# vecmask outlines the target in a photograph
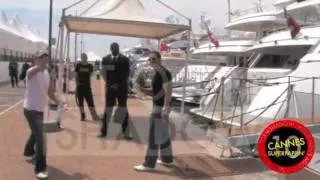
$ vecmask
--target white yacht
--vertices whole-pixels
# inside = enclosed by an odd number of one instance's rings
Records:
[[[320,90],[318,84],[320,75],[317,66],[319,65],[320,33],[320,24],[310,27],[305,27],[301,29],[301,32],[296,39],[302,47],[303,46],[310,51],[299,59],[300,62],[297,68],[289,73],[285,77],[267,81],[267,83],[276,84],[269,87],[263,87],[254,98],[247,111],[249,120],[256,116],[257,121],[252,121],[253,124],[257,123],[259,124],[277,118],[283,118],[284,115],[295,118],[308,117],[319,113],[319,92]],[[309,22],[315,22],[319,16],[318,8],[320,4],[319,0],[307,0],[305,1],[292,3],[287,8],[290,13],[298,18],[302,16]],[[293,92],[289,93],[290,98],[286,97],[288,96],[288,84],[293,85]],[[267,99],[262,97],[266,95],[266,93],[273,91],[272,95]],[[312,88],[312,77],[315,77],[314,84],[314,88]],[[315,105],[312,111],[312,102]],[[275,105],[270,105],[271,100]],[[262,110],[252,111],[259,108]],[[290,83],[287,82],[290,76]],[[313,48],[310,48],[310,44],[312,44]],[[267,108],[262,109],[261,108],[267,106]],[[288,40],[287,42],[282,42],[289,44]],[[311,96],[313,92],[315,96]],[[283,104],[279,102],[284,101]],[[289,98],[289,103],[287,102]]]
[[[253,40],[226,40],[220,42],[220,46],[218,48],[214,47],[211,43],[206,43],[202,45],[198,48],[193,51],[192,57],[199,59],[206,59],[215,64],[212,66],[203,66],[208,71],[204,73],[198,73],[202,71],[195,71],[195,73],[190,73],[190,70],[193,71],[192,66],[188,68],[188,77],[193,78],[191,77],[195,76],[198,78],[194,78],[194,82],[190,81],[187,83],[192,85],[186,87],[186,98],[183,100],[188,103],[199,105],[202,97],[210,94],[212,89],[215,85],[215,81],[219,79],[226,74],[239,65],[245,61],[242,60],[249,58],[247,53],[244,52],[255,43]],[[173,92],[173,98],[179,101],[182,101],[183,91],[182,87],[180,88],[175,88]],[[180,73],[184,76],[184,69],[182,69]]]
[[[187,81],[187,82],[191,83],[192,82],[198,82],[206,77],[209,72],[211,72],[212,66],[214,66],[215,62],[209,61],[205,59],[192,58],[188,60],[188,67],[189,77]],[[176,86],[181,86],[183,85],[184,75],[184,68],[186,65],[185,57],[177,57],[163,56],[162,59],[162,64],[171,72],[173,79],[173,84],[176,88]],[[142,58],[137,59],[135,68],[133,70],[133,78],[132,80],[134,81],[138,74],[142,71],[147,71],[151,68],[148,65],[148,57],[142,57]],[[150,81],[149,76],[147,81]],[[203,72],[201,73],[199,75],[199,72]],[[194,76],[189,76],[192,75]]]
[[[225,80],[223,86],[223,92],[219,94],[213,94],[202,98],[202,103],[199,108],[191,109],[191,112],[202,117],[216,121],[220,121],[221,118],[225,119],[229,117],[233,114],[238,114],[247,110],[253,110],[249,106],[251,102],[262,87],[261,84],[268,79],[273,78],[280,78],[287,75],[297,68],[299,61],[316,42],[320,37],[318,26],[307,27],[303,27],[297,37],[293,39],[291,38],[289,29],[287,27],[284,31],[281,23],[283,19],[283,9],[280,13],[275,10],[269,12],[275,19],[273,20],[269,19],[267,24],[263,21],[259,22],[257,17],[265,18],[262,12],[251,15],[246,15],[246,18],[237,18],[225,27],[230,28],[228,29],[250,31],[251,28],[257,32],[258,37],[264,35],[264,37],[257,41],[256,45],[248,49],[248,52],[251,52],[255,54],[251,60],[249,68],[239,79],[254,79],[257,81],[249,81],[243,82],[242,86],[232,86],[227,84],[233,81]],[[241,116],[241,118],[230,118],[230,121],[226,120],[225,123],[236,125],[240,126],[246,117]],[[220,84],[215,91],[221,90]],[[289,13],[293,12],[293,10],[288,8]],[[271,96],[270,92],[266,97]],[[281,5],[277,4],[278,8]],[[268,26],[271,26],[268,31]]]

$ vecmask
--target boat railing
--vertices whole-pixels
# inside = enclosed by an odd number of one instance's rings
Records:
[[[273,10],[277,10],[277,9],[274,5],[270,4],[262,6],[255,6],[257,7],[241,10],[236,10],[232,12],[231,11],[231,15],[232,19],[234,19],[250,14],[265,12],[271,11]]]
[[[200,115],[208,120],[208,125],[207,134],[209,138],[217,144],[217,146],[225,150],[233,148],[238,148],[244,153],[239,156],[255,156],[255,148],[254,146],[257,142],[259,135],[265,126],[265,123],[269,123],[281,119],[294,119],[300,122],[306,126],[314,133],[319,133],[320,123],[319,99],[320,93],[317,85],[320,81],[320,76],[312,76],[306,77],[292,76],[268,78],[252,78],[250,79],[245,76],[230,76],[222,78],[219,82],[219,87],[213,92],[202,96],[208,96],[214,94],[212,101],[200,108],[202,115],[197,113],[196,118]],[[251,102],[250,98],[255,98],[251,91],[260,92],[261,88],[266,87],[272,87],[274,85],[277,89],[276,94],[270,94],[271,101],[265,99],[266,103],[258,105],[249,109]],[[268,118],[264,115],[268,111]],[[270,89],[270,93],[275,92]],[[221,156],[224,156],[222,151]]]

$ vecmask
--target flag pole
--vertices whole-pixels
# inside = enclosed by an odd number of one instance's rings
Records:
[[[49,64],[50,66],[48,67],[51,67],[52,59],[52,18],[53,0],[50,0],[49,9],[49,30],[48,45],[48,50],[49,60]]]

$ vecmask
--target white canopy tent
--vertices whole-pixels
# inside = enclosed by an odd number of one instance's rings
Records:
[[[109,1],[103,3],[105,4],[97,4],[89,9],[81,16],[64,16],[63,20],[67,28],[71,32],[86,33],[114,35],[132,37],[139,37],[155,39],[159,39],[191,29],[186,25],[181,25],[171,24],[165,23],[165,21],[155,17],[151,14],[146,12],[140,0],[111,0]]]
[[[2,10],[1,14],[0,25],[0,37],[2,42],[7,42],[5,43],[1,43],[0,48],[12,49],[17,42],[18,44],[17,40],[18,36],[10,31],[9,27],[8,26],[8,21],[6,16],[4,12]]]
[[[9,24],[7,17],[4,12],[1,12],[0,28],[1,32],[0,34],[1,40],[3,43],[1,44],[1,48],[5,48],[11,50],[23,52],[29,52],[27,53],[33,52],[35,48],[31,42],[22,35],[24,34],[20,32],[19,27],[15,19],[12,19]]]
[[[17,15],[14,16],[15,23],[15,27],[16,25],[18,30],[19,29],[21,33],[22,34],[23,34],[25,38],[31,40],[33,42],[40,42],[40,38],[36,36],[33,32],[30,31],[30,26],[28,25],[23,25],[22,21],[21,21],[19,16]]]
[[[36,36],[42,41],[40,42],[46,43],[44,44],[48,44],[48,40],[44,38],[40,35],[39,30],[31,28],[30,29],[35,35]]]
[[[101,34],[110,35],[155,39],[159,40],[168,36],[183,32],[188,30],[188,40],[190,41],[191,21],[192,20],[182,15],[177,11],[171,8],[159,0],[156,1],[178,14],[182,16],[188,20],[189,24],[185,25],[169,24],[147,12],[145,10],[140,0],[112,0],[104,2],[97,1],[92,5],[82,14],[80,16],[66,15],[66,10],[67,10],[81,3],[86,0],[81,0],[66,8],[63,9],[60,27],[61,36],[59,37],[60,59],[63,60],[66,52],[66,56],[69,57],[70,32],[79,33]],[[66,48],[62,39],[64,36],[64,25],[67,29]],[[187,59],[188,61],[190,55],[188,46]],[[187,67],[185,70],[185,81],[187,77]],[[182,105],[181,112],[184,112],[184,102]],[[67,51],[63,51],[65,47]],[[185,87],[184,89],[184,97],[185,95]]]
[[[13,19],[13,23],[14,27],[19,30],[20,34],[24,36],[22,37],[27,40],[29,45],[29,47],[32,53],[34,53],[40,50],[44,50],[47,46],[42,40],[41,37],[38,36],[31,31],[31,26],[29,25],[24,25],[20,19],[18,15],[15,15]]]
[[[21,31],[17,23],[15,18],[13,18],[13,19],[9,21],[10,28],[11,32],[12,32],[19,36],[20,37],[24,37],[24,36]]]

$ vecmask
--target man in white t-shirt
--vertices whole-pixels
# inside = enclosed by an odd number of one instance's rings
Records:
[[[26,86],[24,104],[24,114],[28,122],[29,126],[31,130],[31,134],[25,146],[24,155],[30,158],[35,158],[35,171],[36,177],[40,179],[44,179],[48,178],[48,174],[46,170],[46,162],[45,137],[43,129],[44,108],[48,103],[48,97],[54,101],[58,104],[60,104],[60,102],[55,95],[53,89],[52,84],[50,80],[50,76],[47,70],[48,58],[48,53],[42,53],[35,61],[35,65],[29,69],[26,74]]]

